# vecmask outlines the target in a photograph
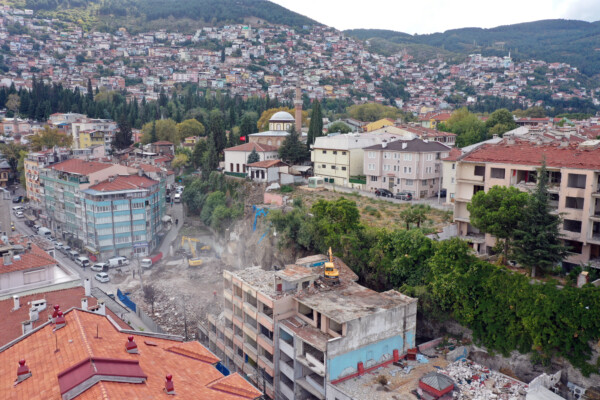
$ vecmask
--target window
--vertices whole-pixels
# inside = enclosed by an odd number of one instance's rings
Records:
[[[385,159],[389,159],[390,157],[390,153],[388,152],[384,152],[383,154],[383,158]]]
[[[126,236],[124,237],[119,237],[115,238],[115,242],[118,244],[123,243],[130,243],[131,241],[131,236]]]
[[[130,232],[131,228],[129,225],[124,225],[126,226],[118,226],[114,228],[116,234],[117,233],[123,233]]]
[[[135,235],[134,236],[134,241],[138,242],[141,241],[145,241],[146,239],[146,235],[144,234],[137,234]]]
[[[431,174],[432,172],[432,167],[427,167],[426,166],[425,171],[427,174]]]
[[[401,179],[399,178],[397,178],[397,185],[400,185],[401,183]]]
[[[107,212],[111,211],[110,208],[111,207],[107,205],[105,206],[96,206],[96,212]]]
[[[386,177],[382,177],[382,182],[385,183],[386,183]]]
[[[583,250],[583,246],[582,242],[568,240],[564,240],[564,244],[568,249],[569,252],[573,253],[582,254]]]
[[[112,223],[112,218],[110,217],[99,217],[101,218],[96,218],[96,222],[97,224],[101,224]]]
[[[323,154],[327,154],[327,151],[325,150],[322,151]]]
[[[404,169],[404,173],[408,173],[408,174],[412,173],[412,167],[406,167],[405,165]]]
[[[114,204],[113,206],[113,210],[116,211],[120,211],[129,210],[129,204],[127,203],[123,203],[121,204]]]
[[[405,162],[406,161],[412,161],[412,154],[408,153],[405,153],[403,158]]]
[[[368,170],[375,170],[375,164],[368,164]]]
[[[565,219],[563,225],[563,229],[570,232],[581,233],[582,223],[581,221]]]
[[[130,219],[131,219],[129,214],[125,215],[121,215],[112,217],[114,218],[114,222],[119,222],[130,221]]]
[[[456,164],[454,163],[452,163],[452,170],[455,170],[456,166]]]
[[[346,171],[346,167],[342,166],[341,169],[342,171]]]
[[[135,213],[137,214],[133,214],[133,220],[144,220],[145,218],[145,214],[143,213]]]
[[[408,179],[405,181],[405,185],[408,186],[413,186],[413,181],[412,179]]]
[[[585,188],[586,184],[586,175],[576,174],[568,174],[568,184],[567,186],[571,188]]]
[[[144,208],[145,204],[144,202],[134,202],[136,203],[132,203],[132,208],[135,209],[140,209]]]
[[[30,284],[42,281],[45,279],[45,269],[39,269],[37,270],[24,272],[23,275],[24,284]]]
[[[345,150],[343,153],[342,151],[342,155],[346,155],[346,154]]]
[[[369,151],[368,154],[368,158],[373,159],[375,158],[375,152]]]
[[[433,159],[433,154],[427,154],[426,160],[428,161],[432,161]]]
[[[428,184],[428,180],[422,180],[422,185],[427,185]]]
[[[336,168],[336,166],[335,165],[331,165],[331,169],[335,170]]]
[[[390,165],[383,165],[383,170],[386,171],[390,171]]]
[[[333,151],[333,154],[336,155],[337,155],[337,151]]]
[[[326,168],[326,165],[324,164],[321,165],[322,168]]]
[[[378,179],[377,178],[379,177],[375,176],[370,176],[370,180],[373,182],[377,182]]]
[[[454,184],[455,183],[455,179],[453,176],[451,179],[451,183]]]
[[[398,155],[400,155],[398,153],[394,153],[393,157],[394,159],[398,159]]]
[[[566,202],[565,207],[567,208],[576,209],[580,209],[580,210],[584,208],[584,198],[578,197],[566,197]]]
[[[505,177],[505,169],[499,168],[491,168],[491,178],[500,179],[504,179]]]
[[[485,166],[475,166],[474,173],[475,176],[484,176],[485,174]]]

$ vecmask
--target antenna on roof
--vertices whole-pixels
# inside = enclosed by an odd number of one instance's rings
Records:
[[[57,336],[55,333],[55,349],[54,353],[56,353],[60,351],[59,347],[58,349],[58,343]]]

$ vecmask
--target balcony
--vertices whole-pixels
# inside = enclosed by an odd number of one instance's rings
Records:
[[[231,302],[232,302],[232,293],[230,289],[223,289],[223,297]]]
[[[255,319],[257,318],[257,308],[249,303],[245,302],[243,305],[243,308],[244,312],[250,316]]]
[[[257,316],[258,322],[264,326],[271,329],[272,330],[274,326],[274,322],[272,317],[265,314],[261,312],[259,312]]]
[[[312,371],[321,376],[325,377],[325,366],[322,362],[318,361],[315,357],[308,353],[304,353],[306,354],[301,355],[296,358],[301,364],[308,368]]]
[[[259,334],[257,340],[258,344],[270,353],[273,353],[274,349],[273,343],[271,339],[262,334]]]
[[[243,324],[244,326],[242,318],[239,316],[234,314],[233,317],[233,324],[241,328],[242,328]]]
[[[280,357],[279,364],[279,370],[292,380],[294,379],[294,361],[290,359],[289,361],[285,362]]]
[[[233,340],[234,333],[233,332],[232,328],[226,327],[224,329],[224,334],[228,339]]]
[[[257,331],[254,327],[248,324],[244,324],[243,327],[243,332],[249,336],[252,340],[256,341],[257,339],[258,332]]]
[[[291,358],[294,358],[294,350],[293,345],[287,342],[282,339],[279,339],[279,346],[280,350]]]
[[[294,395],[293,384],[292,382],[292,387],[289,386],[281,380],[280,379],[279,385],[280,393],[284,396],[289,400],[294,400],[295,396]]]
[[[267,373],[268,374],[272,376],[274,372],[274,369],[273,362],[263,356],[259,356],[258,361],[258,363],[259,367],[264,368]]]
[[[322,388],[318,389],[317,387],[313,386],[312,382],[309,382],[308,377],[304,377],[296,380],[296,383],[301,387],[308,392],[313,396],[321,400],[325,399],[324,389]]]

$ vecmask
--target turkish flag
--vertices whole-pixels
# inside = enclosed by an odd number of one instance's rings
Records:
[[[246,137],[245,136],[241,136],[239,139],[241,140],[239,141],[245,141],[246,139]]]

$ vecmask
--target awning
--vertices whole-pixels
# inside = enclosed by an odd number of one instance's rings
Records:
[[[94,248],[88,245],[87,245],[83,248],[87,251],[93,254],[99,254],[99,251],[98,251]]]

